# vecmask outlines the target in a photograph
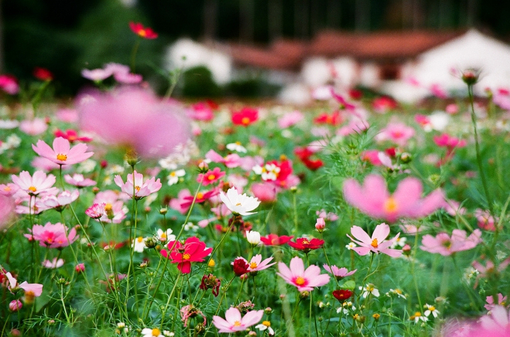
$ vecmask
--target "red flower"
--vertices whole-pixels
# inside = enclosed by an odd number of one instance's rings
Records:
[[[201,283],[199,287],[199,288],[203,290],[212,289],[212,293],[216,298],[218,296],[221,283],[221,282],[222,281],[212,274],[208,274],[203,276]]]
[[[232,120],[233,124],[238,125],[247,126],[253,123],[258,120],[258,110],[257,110],[253,108],[245,107],[240,111],[236,111],[232,113]]]
[[[289,242],[293,237],[294,236],[284,236],[286,235],[279,236],[275,234],[270,234],[265,237],[261,237],[260,240],[267,246],[276,246],[285,244]]]
[[[306,252],[317,249],[321,248],[324,243],[324,240],[322,240],[314,238],[310,240],[306,238],[299,238],[294,242],[290,241],[289,240],[288,245],[298,250],[302,250]]]
[[[154,32],[151,28],[148,27],[144,28],[142,24],[138,23],[130,22],[129,25],[132,31],[139,36],[145,39],[154,39],[158,37],[158,34]]]
[[[342,123],[342,119],[339,111],[335,111],[330,115],[326,113],[324,113],[315,118],[314,121],[317,124],[329,124],[334,126],[338,126]]]
[[[336,290],[332,292],[333,296],[338,300],[341,302],[342,302],[350,298],[353,294],[353,292],[349,290],[345,289],[339,289],[341,290]]]
[[[34,77],[42,81],[50,81],[54,78],[52,73],[47,69],[39,67],[35,67],[33,73]]]
[[[65,131],[59,130],[55,131],[54,135],[56,136],[54,137],[61,137],[68,140],[70,143],[74,143],[75,141],[90,142],[92,141],[92,138],[86,137],[78,137],[77,132],[74,130],[70,129]]]
[[[232,264],[233,266],[233,270],[236,275],[239,276],[243,275],[248,272],[249,265],[245,259],[240,257],[237,257]]]
[[[319,159],[311,159],[311,156],[315,153],[311,151],[306,147],[302,148],[298,147],[294,150],[294,152],[306,167],[311,170],[314,171],[318,169],[323,166],[323,162]]]
[[[160,252],[163,256],[171,260],[172,263],[178,263],[178,268],[183,274],[187,274],[191,272],[191,262],[203,262],[205,257],[211,253],[213,249],[211,248],[206,248],[206,244],[202,242],[196,237],[190,237],[183,244],[178,241],[173,241],[169,242],[167,246],[168,250],[163,248]]]

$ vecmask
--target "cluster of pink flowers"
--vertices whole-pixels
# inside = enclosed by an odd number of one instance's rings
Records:
[[[31,241],[39,241],[40,246],[44,247],[53,248],[62,248],[66,247],[71,244],[78,239],[79,236],[76,235],[76,229],[73,227],[69,232],[67,226],[60,223],[52,224],[48,222],[43,226],[39,225],[35,225],[29,230],[32,234],[25,234],[24,236]]]

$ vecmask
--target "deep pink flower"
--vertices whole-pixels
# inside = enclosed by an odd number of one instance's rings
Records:
[[[322,247],[324,243],[324,240],[314,238],[310,239],[306,238],[299,238],[294,242],[290,241],[289,240],[288,245],[297,250],[302,250],[308,253],[311,249],[312,250],[318,249]]]
[[[53,142],[53,149],[47,144],[43,141],[39,140],[36,145],[32,145],[33,150],[40,156],[48,159],[59,165],[70,165],[78,163],[83,161],[89,158],[93,155],[93,152],[87,152],[87,144],[78,144],[71,148],[69,140],[61,137],[56,137]]]
[[[399,236],[400,233],[392,240],[385,241],[390,233],[390,228],[387,224],[383,224],[377,225],[371,237],[359,226],[353,226],[351,229],[351,233],[355,239],[347,235],[353,242],[361,247],[353,247],[352,250],[356,251],[360,255],[366,255],[371,252],[376,253],[383,253],[392,257],[398,257],[402,255],[402,251],[389,248]]]
[[[191,118],[195,120],[210,121],[214,118],[213,107],[207,102],[198,102],[190,107],[187,111],[187,115]]]
[[[358,182],[353,179],[347,179],[344,184],[343,188],[344,196],[347,202],[357,208],[363,213],[375,218],[384,219],[390,222],[394,222],[400,217],[419,218],[429,215],[444,205],[444,199],[443,192],[439,190],[434,191],[425,198],[421,199],[422,189],[422,184],[418,179],[411,177],[406,178],[400,182],[395,192],[390,195],[387,189],[385,181],[383,177],[376,175],[369,175],[365,180],[364,185],[360,186]]]
[[[137,87],[125,87],[104,93],[95,91],[79,95],[76,104],[80,114],[80,123],[82,130],[97,133],[107,144],[134,148],[138,155],[145,158],[163,158],[175,152],[178,145],[186,143],[191,135],[190,121],[184,116],[184,112],[177,103],[161,100],[151,92]]]
[[[217,329],[219,329],[218,333],[234,333],[238,331],[245,331],[247,328],[256,324],[261,320],[265,310],[257,310],[250,311],[243,317],[241,317],[241,312],[236,308],[232,307],[225,312],[225,320],[219,316],[213,316],[213,323]]]
[[[446,233],[439,233],[434,237],[428,234],[423,237],[421,249],[431,253],[438,253],[444,256],[448,256],[460,251],[468,250],[476,247],[480,243],[482,242],[481,235],[481,231],[477,228],[468,238],[465,231],[458,229],[454,229],[452,233],[451,237]]]
[[[346,267],[339,268],[335,265],[332,265],[331,267],[324,263],[323,267],[325,270],[332,274],[335,278],[339,280],[352,275],[358,270],[356,269],[352,271],[348,271]]]
[[[205,257],[209,255],[212,252],[213,248],[206,248],[206,244],[202,242],[196,237],[189,237],[183,244],[178,241],[172,241],[168,243],[166,249],[162,249],[160,252],[164,257],[170,259],[172,263],[178,263],[178,268],[183,274],[187,274],[191,272],[191,262],[203,262]]]
[[[258,110],[253,108],[247,107],[243,107],[240,111],[236,111],[232,112],[232,116],[231,117],[233,124],[237,125],[241,125],[245,127],[249,126],[248,125],[252,124],[258,120]]]
[[[73,143],[77,141],[87,142],[91,142],[93,138],[87,137],[79,137],[76,131],[71,129],[64,131],[60,130],[55,131],[54,134],[55,137],[61,137],[66,139],[71,143]]]
[[[43,192],[49,191],[52,187],[56,180],[55,176],[51,174],[47,175],[47,174],[41,171],[36,171],[32,176],[26,171],[22,171],[19,175],[19,177],[14,175],[11,176],[12,180],[20,189],[24,191],[30,195],[37,195]]]
[[[302,120],[304,119],[304,114],[297,110],[291,112],[287,113],[278,119],[278,123],[279,127],[283,129],[288,128],[298,123]]]
[[[278,275],[284,279],[287,283],[297,287],[298,291],[312,291],[316,287],[322,286],[328,283],[330,279],[330,276],[326,274],[320,274],[320,269],[318,266],[312,265],[305,270],[303,260],[298,257],[294,257],[290,263],[290,268],[282,262],[277,263],[279,271]]]
[[[230,168],[234,168],[240,166],[241,164],[241,159],[238,154],[230,154],[224,157],[223,157],[211,149],[206,153],[205,158],[211,160],[212,162],[219,163],[223,163],[226,167]]]
[[[442,147],[446,147],[450,149],[452,149],[456,147],[465,147],[467,143],[466,142],[466,141],[449,135],[445,133],[438,136],[434,136],[433,139],[437,146]]]
[[[294,236],[284,236],[286,235],[279,236],[275,234],[270,234],[265,237],[261,237],[260,240],[267,246],[274,246],[283,245],[289,242],[293,237]]]
[[[155,176],[148,180],[143,181],[143,175],[139,173],[135,169],[134,174],[129,174],[128,173],[126,183],[124,183],[122,178],[118,175],[115,176],[114,181],[116,185],[120,187],[122,191],[131,197],[137,199],[137,200],[145,197],[160,190],[162,186],[159,177],[156,181]]]
[[[158,37],[158,34],[154,32],[151,28],[147,27],[144,27],[141,23],[137,23],[131,22],[129,24],[130,29],[136,34],[142,38],[147,39],[154,39]]]
[[[217,167],[212,170],[210,170],[203,174],[201,172],[197,177],[197,182],[202,183],[202,185],[206,186],[214,183],[224,176],[226,172],[222,172],[220,168]]]
[[[248,265],[247,272],[255,272],[260,271],[266,269],[275,264],[276,264],[276,262],[272,263],[270,263],[273,258],[274,257],[270,257],[262,261],[262,255],[258,254],[257,253],[248,263],[248,261],[241,257],[236,258],[239,259],[243,259],[247,264]]]
[[[64,225],[60,223],[52,224],[49,222],[43,226],[39,225],[35,225],[29,230],[32,234],[25,234],[24,236],[31,240],[39,241],[40,246],[44,247],[53,248],[62,248],[67,246],[73,243],[79,236],[76,235],[76,229],[73,227],[68,233],[68,228]]]
[[[15,77],[11,75],[10,75],[2,74],[4,75],[0,75],[0,89],[7,93],[11,95],[17,94],[19,91],[19,86],[17,81]]]

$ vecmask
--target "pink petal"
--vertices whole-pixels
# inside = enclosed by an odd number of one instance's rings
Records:
[[[237,308],[231,307],[226,311],[225,316],[226,321],[230,323],[230,324],[234,324],[237,321],[241,322],[242,318],[241,319],[241,314],[239,310]]]
[[[351,234],[362,243],[368,245],[369,245],[372,243],[372,239],[361,227],[357,226],[352,226],[351,230]]]
[[[53,149],[56,154],[65,154],[67,155],[70,149],[70,142],[66,139],[62,137],[58,137],[54,139],[53,144]]]
[[[376,226],[376,227],[371,237],[377,239],[378,243],[380,243],[385,240],[388,236],[390,232],[390,228],[387,224],[383,223],[381,224]]]
[[[304,264],[302,259],[296,256],[292,259],[291,260],[290,264],[290,268],[292,276],[302,276],[304,273]]]

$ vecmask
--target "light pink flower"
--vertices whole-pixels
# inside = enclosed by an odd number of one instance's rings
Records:
[[[156,181],[155,176],[148,180],[143,181],[143,175],[134,170],[134,180],[133,178],[133,174],[128,174],[126,183],[124,183],[122,179],[119,175],[115,176],[114,181],[122,190],[125,193],[131,197],[133,197],[138,200],[158,191],[161,189],[162,185],[159,178]]]
[[[444,199],[443,192],[439,190],[434,191],[425,198],[421,199],[422,189],[422,184],[418,179],[411,177],[406,178],[400,182],[395,192],[391,194],[388,192],[384,178],[377,175],[369,175],[365,180],[363,186],[353,179],[346,180],[343,187],[344,196],[347,202],[357,208],[363,213],[375,218],[384,219],[390,222],[394,222],[399,218],[403,217],[414,218],[420,218],[428,215],[444,205]]]
[[[241,158],[236,154],[230,154],[224,157],[223,157],[211,149],[206,153],[205,157],[213,162],[218,163],[223,163],[226,167],[230,168],[234,168],[240,166],[241,164]]]
[[[225,312],[225,320],[219,316],[213,316],[213,323],[217,329],[219,329],[218,333],[233,333],[239,331],[245,331],[247,328],[256,324],[261,320],[265,310],[258,310],[250,311],[243,317],[241,317],[241,312],[236,308],[232,307]]]
[[[335,265],[332,265],[331,267],[324,263],[323,267],[325,270],[332,274],[335,278],[340,279],[353,275],[357,270],[349,271],[345,267],[339,268]]]
[[[86,178],[81,174],[73,174],[73,176],[69,175],[64,175],[64,179],[68,184],[73,185],[79,188],[96,185],[96,182],[90,179]]]
[[[241,257],[237,257],[244,260],[248,265],[248,272],[255,272],[260,271],[266,269],[275,264],[276,264],[276,262],[272,263],[270,263],[273,259],[273,257],[270,257],[262,261],[262,255],[260,254],[256,254],[248,263],[248,261]]]
[[[510,263],[510,258],[508,258],[503,261],[499,263],[497,269],[495,267],[494,263],[490,260],[486,260],[485,265],[486,266],[482,265],[479,261],[474,261],[473,260],[472,265],[479,273],[478,277],[489,277],[491,273],[492,274],[496,272],[502,272]]]
[[[113,73],[111,69],[103,69],[100,68],[91,70],[87,69],[83,69],[81,73],[83,77],[96,82],[99,82],[111,76]]]
[[[109,144],[133,147],[142,158],[163,158],[173,153],[178,145],[186,143],[191,135],[190,123],[184,114],[183,110],[176,102],[162,101],[151,92],[142,89],[138,87],[127,87],[105,93],[95,92],[79,95],[77,102],[77,108],[80,112],[80,123],[82,130],[94,132]]]
[[[251,188],[253,195],[263,203],[271,203],[276,201],[277,197],[278,187],[271,183],[265,182],[261,183],[255,183],[251,185]]]
[[[351,229],[351,233],[357,240],[347,235],[353,242],[361,247],[350,248],[355,251],[360,255],[366,255],[371,252],[376,253],[383,253],[392,257],[398,257],[402,255],[402,251],[389,248],[399,236],[400,233],[393,239],[385,241],[390,233],[390,227],[384,223],[383,224],[377,225],[371,237],[359,226],[353,226]]]
[[[64,191],[58,195],[47,195],[41,198],[42,204],[47,208],[54,208],[59,211],[63,210],[64,207],[78,199],[79,195],[78,189],[73,191]]]
[[[414,136],[415,132],[413,128],[406,125],[402,123],[390,123],[383,129],[381,131],[375,138],[378,142],[386,141],[390,141],[402,147],[406,146],[408,141]]]
[[[64,265],[64,261],[65,260],[61,259],[54,258],[52,261],[48,260],[46,260],[42,262],[42,266],[49,269],[54,269],[59,268]]]
[[[40,156],[48,159],[59,165],[70,165],[78,163],[83,161],[89,158],[93,155],[93,152],[87,152],[87,145],[82,143],[75,145],[72,149],[70,146],[70,142],[66,139],[62,137],[56,137],[53,142],[53,148],[52,148],[42,140],[38,140],[37,145],[32,145],[33,150]]]
[[[294,257],[290,263],[290,268],[282,262],[277,263],[279,271],[278,275],[284,279],[287,283],[297,287],[297,291],[312,291],[316,287],[322,286],[328,283],[330,279],[330,276],[326,274],[320,274],[320,267],[311,264],[305,271],[303,260],[298,257]]]
[[[33,136],[38,135],[46,131],[48,127],[48,125],[44,119],[39,118],[35,118],[32,120],[25,120],[20,123],[19,129],[25,133]]]
[[[481,327],[491,332],[498,332],[500,333],[505,332],[504,336],[510,336],[510,317],[509,313],[506,308],[500,305],[497,305],[492,308],[490,315],[482,316],[480,320]],[[493,335],[486,334],[482,336],[495,336]],[[503,336],[503,334],[500,335]]]
[[[78,115],[78,111],[73,109],[61,109],[57,111],[55,115],[56,115],[57,119],[63,122],[70,123],[74,123],[78,122],[79,118]]]
[[[189,208],[189,206],[184,206],[182,205],[186,205],[187,198],[191,197],[192,198],[193,197],[188,189],[182,189],[184,190],[180,190],[177,196],[177,198],[172,198],[169,203],[169,207],[175,210],[176,210],[182,214],[186,214]]]
[[[43,289],[43,285],[41,284],[30,284],[25,281],[18,285],[20,286],[17,286],[25,291],[25,294],[30,293],[34,296],[37,297],[39,297],[42,293]]]
[[[298,123],[302,120],[304,119],[304,114],[297,110],[291,112],[287,113],[278,119],[278,124],[280,128],[284,129],[294,125]]]
[[[431,253],[438,253],[444,256],[448,256],[460,251],[468,250],[476,247],[480,243],[482,242],[481,235],[481,231],[478,229],[474,230],[472,234],[468,237],[466,237],[466,232],[459,229],[454,229],[452,233],[451,237],[446,233],[440,233],[435,237],[428,235],[423,236],[421,249]]]
[[[68,228],[64,225],[60,223],[52,224],[49,222],[43,226],[39,225],[35,225],[29,230],[32,234],[25,234],[24,236],[31,240],[39,241],[40,246],[44,247],[53,248],[62,248],[67,246],[73,243],[78,237],[76,234],[76,229],[73,227],[68,233]]]
[[[486,303],[487,303],[484,307],[487,309],[485,310],[491,311],[496,305],[500,305],[504,306],[507,300],[507,296],[504,296],[500,293],[498,293],[497,298],[497,303],[494,303],[494,297],[492,296],[487,296],[486,299]]]
[[[14,200],[9,196],[5,196],[7,195],[0,194],[0,230],[2,230],[5,226],[9,224],[10,220],[12,220],[14,213],[15,205]]]
[[[357,133],[361,133],[369,128],[369,124],[368,121],[361,119],[353,119],[346,125],[341,127],[336,133],[341,136],[346,136]]]
[[[32,176],[26,171],[22,171],[19,175],[19,177],[14,175],[11,176],[12,180],[20,189],[24,191],[30,195],[37,195],[43,192],[47,191],[51,189],[56,180],[55,176],[51,174],[47,175],[47,174],[41,171],[36,171]]]

